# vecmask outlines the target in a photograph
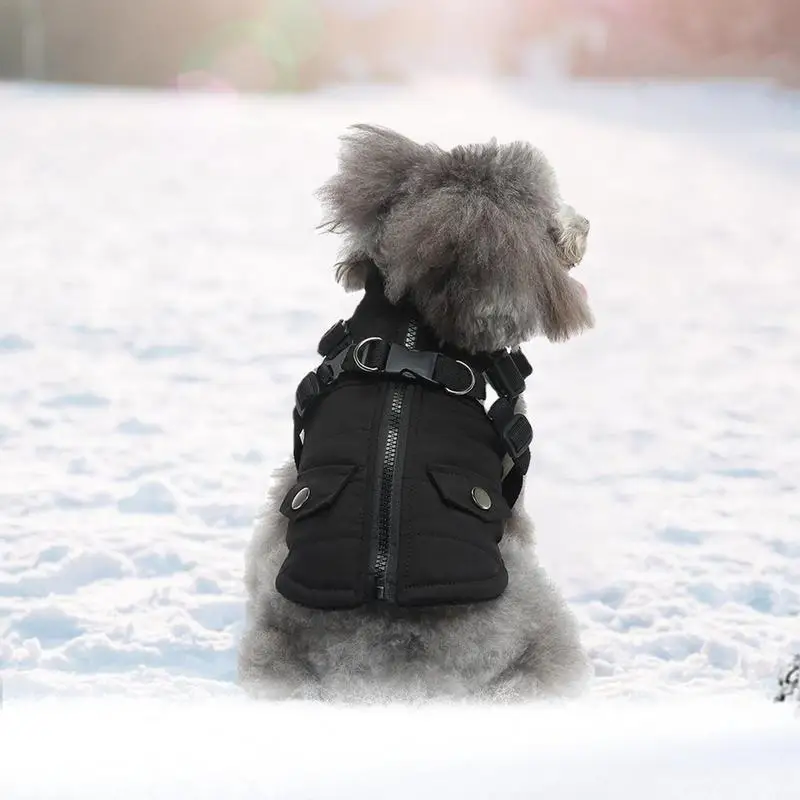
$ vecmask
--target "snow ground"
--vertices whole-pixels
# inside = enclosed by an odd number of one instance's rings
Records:
[[[170,704],[153,700],[55,700],[23,703],[4,712],[0,724],[0,795],[6,800],[106,800],[110,794],[123,799],[172,800],[176,798],[250,800],[369,797],[404,800],[411,797],[530,798],[640,800],[796,800],[800,776],[800,721],[786,709],[745,701],[665,705],[647,708],[617,703],[565,708],[448,708],[335,709],[293,704],[265,708],[230,698]],[[381,735],[364,736],[365,729]]]
[[[596,671],[593,697],[659,699],[740,691],[764,695],[778,661],[800,647],[800,269],[800,98],[761,86],[428,86],[424,88],[339,90],[308,97],[257,99],[32,90],[12,86],[0,91],[0,657],[9,719],[17,702],[40,721],[46,707],[28,705],[32,697],[117,694],[203,697],[235,694],[235,648],[243,616],[242,555],[271,467],[289,456],[292,397],[297,381],[314,362],[317,337],[356,303],[331,280],[337,241],[314,233],[320,215],[312,192],[335,168],[336,137],[353,121],[374,121],[444,145],[489,138],[528,138],[550,154],[566,197],[592,220],[590,250],[579,277],[590,289],[598,329],[564,346],[535,341],[528,349],[535,371],[527,397],[537,439],[527,501],[538,523],[540,557],[579,615]]]

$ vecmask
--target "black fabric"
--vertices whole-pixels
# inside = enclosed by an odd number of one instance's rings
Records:
[[[327,385],[307,376],[298,389],[298,406],[295,410],[295,452],[299,476],[280,506],[288,521],[287,543],[289,551],[277,578],[277,590],[291,601],[317,608],[336,609],[383,601],[405,606],[476,602],[493,599],[503,592],[509,580],[498,546],[509,511],[521,488],[522,465],[517,463],[504,484],[502,462],[510,441],[520,446],[526,440],[511,401],[505,400],[501,422],[490,419],[476,397],[453,395],[427,382],[343,369],[335,381]],[[352,353],[352,344],[372,336],[382,339],[368,358],[388,357],[392,343],[442,353],[454,385],[465,390],[469,373],[456,362],[470,363],[469,355],[438,343],[432,332],[415,321],[412,307],[391,304],[385,299],[379,276],[372,275],[361,303],[346,324],[347,341],[333,328],[324,337],[330,345],[327,352]]]

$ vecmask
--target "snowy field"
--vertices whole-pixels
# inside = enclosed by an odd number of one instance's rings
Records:
[[[592,220],[589,253],[577,276],[589,288],[598,328],[565,346],[534,341],[527,350],[535,369],[526,398],[537,437],[526,501],[538,523],[539,556],[578,614],[596,672],[590,696],[600,709],[507,710],[509,796],[528,797],[532,787],[557,786],[562,799],[605,785],[607,763],[629,764],[631,797],[642,794],[649,767],[674,779],[648,788],[650,797],[781,799],[785,779],[800,787],[800,721],[767,702],[777,664],[800,644],[800,96],[759,86],[613,87],[429,86],[425,88],[340,90],[307,97],[256,99],[0,89],[0,666],[6,701],[0,720],[0,797],[107,797],[88,783],[116,767],[140,797],[292,797],[290,774],[308,751],[291,745],[336,712],[345,730],[376,729],[368,711],[255,708],[243,703],[234,684],[236,643],[243,624],[243,552],[271,470],[290,454],[290,414],[296,382],[315,362],[318,336],[357,302],[332,282],[337,240],[314,232],[320,213],[312,191],[335,169],[336,137],[352,122],[370,120],[446,146],[466,141],[526,138],[543,148],[557,167],[565,197]],[[422,759],[406,748],[396,755],[432,771],[428,787],[444,786],[443,767],[481,762],[481,743],[450,747],[461,729],[484,730],[483,711],[417,711],[449,744],[438,762],[434,734]],[[82,762],[82,742],[100,752],[76,777],[35,774],[25,744],[54,765]],[[330,792],[375,780],[363,769],[348,783],[344,742],[328,753],[337,766]],[[251,794],[273,759],[288,766],[274,794]],[[155,775],[172,774],[172,793],[158,794],[139,767],[157,753]],[[208,760],[217,745],[240,776],[230,785]],[[463,796],[487,797],[489,766],[464,784]],[[571,736],[592,750],[575,772]],[[182,794],[180,765],[193,768],[194,793]],[[631,700],[656,702],[657,726]],[[747,781],[769,773],[771,783],[761,795]],[[153,697],[197,702],[163,709]],[[396,709],[398,732],[413,725]],[[212,732],[194,752],[198,728]],[[725,710],[707,710],[710,696]]]
[[[569,709],[333,709],[296,704],[267,708],[228,698],[168,705],[150,700],[54,701],[9,708],[0,720],[0,796],[7,800],[282,800],[348,800],[378,796],[385,799],[534,800],[797,800],[800,781],[800,719],[754,702],[679,704],[657,710],[588,705]],[[364,736],[365,728],[381,735]]]

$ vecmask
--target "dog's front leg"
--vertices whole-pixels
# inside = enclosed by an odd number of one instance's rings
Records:
[[[319,695],[319,681],[302,646],[305,637],[294,635],[292,631],[303,624],[303,610],[290,605],[275,589],[275,578],[286,554],[285,538],[287,521],[278,511],[282,499],[296,481],[296,471],[293,462],[289,461],[275,472],[269,494],[246,554],[246,576],[247,604],[245,629],[239,648],[238,666],[239,682],[248,692],[256,696],[275,699],[314,698]]]

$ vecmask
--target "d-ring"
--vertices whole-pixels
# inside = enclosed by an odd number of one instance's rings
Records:
[[[470,375],[471,381],[468,387],[463,390],[455,390],[445,387],[446,391],[452,395],[459,396],[465,395],[472,391],[476,384],[476,379],[475,374],[471,367],[466,363],[456,359],[456,363],[461,365],[467,369]]]
[[[366,345],[373,341],[382,341],[381,337],[370,337],[364,339],[358,344],[353,352],[353,358],[356,364],[362,371],[369,372],[375,372],[379,370],[379,367],[370,367],[363,362],[359,356],[361,349]]]

